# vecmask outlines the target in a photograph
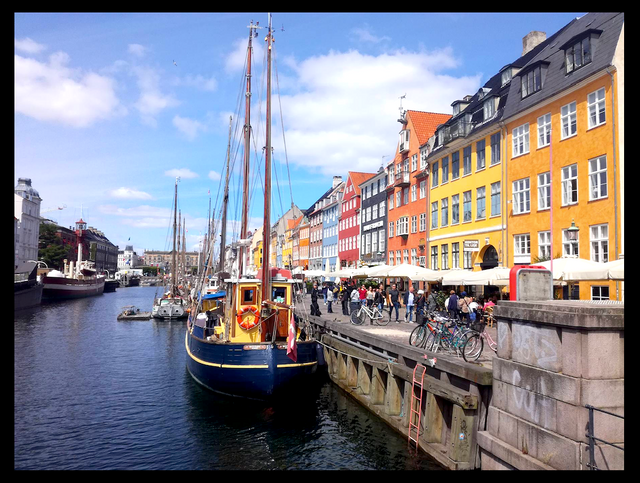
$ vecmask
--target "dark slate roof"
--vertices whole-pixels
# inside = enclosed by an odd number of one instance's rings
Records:
[[[510,86],[508,98],[503,114],[503,118],[508,118],[541,102],[565,90],[611,65],[624,21],[624,13],[589,13],[578,19],[575,19],[568,24],[542,44],[542,48],[535,49],[535,54],[527,59],[520,72],[526,72],[528,67],[538,62],[548,62],[548,66],[542,89],[522,99],[519,74],[515,74]],[[592,61],[568,74],[566,72],[564,47],[571,39],[591,29],[602,31],[597,41],[592,43]]]

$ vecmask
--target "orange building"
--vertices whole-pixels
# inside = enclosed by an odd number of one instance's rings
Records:
[[[624,93],[624,52],[624,13],[591,13],[572,21],[555,35],[555,39],[513,74],[511,90],[504,112],[506,149],[508,166],[505,186],[507,194],[507,260],[509,265],[530,263],[551,257],[573,256],[600,262],[615,260],[623,256],[622,177],[623,165],[623,118],[619,114]],[[616,299],[619,291],[616,282],[595,281],[556,287],[556,293],[564,298],[593,300]]]
[[[426,143],[435,132],[437,127],[451,118],[451,114],[444,114],[407,110],[398,121],[402,124],[397,152],[394,159],[387,166],[387,176],[388,256],[388,265],[397,265],[405,263],[426,267],[426,254],[428,185],[424,159],[420,159],[420,146]]]

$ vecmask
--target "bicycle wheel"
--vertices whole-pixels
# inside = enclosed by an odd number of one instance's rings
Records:
[[[420,347],[423,343],[427,335],[427,331],[424,325],[419,325],[413,329],[410,335],[409,342],[411,346]]]
[[[372,318],[375,322],[377,325],[384,326],[388,325],[390,318],[386,318],[377,308],[374,312],[374,317]]]
[[[473,362],[477,360],[480,356],[483,350],[483,346],[484,344],[483,339],[478,333],[474,333],[476,334],[469,335],[462,349],[462,353],[463,359],[467,362]]]
[[[423,347],[424,348],[429,351],[433,351],[435,346],[438,345],[437,342],[439,339],[439,335],[438,328],[434,330],[429,332],[425,340]]]
[[[362,309],[359,309],[361,310],[351,312],[351,323],[355,325],[362,325],[364,321],[364,314]]]

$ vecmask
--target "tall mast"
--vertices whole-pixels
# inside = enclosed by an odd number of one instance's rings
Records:
[[[176,295],[176,291],[177,263],[176,264],[177,256],[176,248],[177,214],[177,185],[180,178],[177,176],[175,183],[174,206],[173,234],[172,266],[171,287],[170,292],[172,296]]]
[[[264,207],[263,232],[263,255],[262,278],[262,302],[268,301],[271,297],[271,285],[269,265],[270,255],[270,213],[271,191],[271,66],[272,42],[271,13],[269,17],[268,31],[266,39],[267,43],[267,81],[266,104],[266,136],[265,159],[265,184]]]
[[[229,194],[229,164],[232,122],[232,118],[230,115],[229,132],[229,138],[227,152],[226,168],[225,185],[223,201],[222,223],[221,228],[221,243],[220,250],[219,273],[220,275],[224,270],[224,260],[226,241],[227,210]]]
[[[251,87],[251,70],[252,48],[252,41],[255,30],[259,27],[251,22],[249,29],[250,29],[247,53],[247,62],[245,112],[244,137],[244,157],[242,215],[240,234],[240,240],[245,240],[247,236],[248,222],[249,177],[250,157],[250,143],[251,127],[250,123]],[[242,277],[245,259],[245,248],[241,242],[239,250],[238,276]],[[255,35],[258,35],[256,30]]]

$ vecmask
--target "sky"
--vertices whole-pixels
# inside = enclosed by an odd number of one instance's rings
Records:
[[[146,250],[170,250],[173,200],[177,176],[179,214],[185,223],[187,250],[199,250],[211,211],[219,219],[227,159],[231,165],[227,242],[235,238],[239,227],[242,187],[239,175],[243,155],[241,132],[245,119],[245,61],[251,21],[261,27],[253,40],[251,114],[252,132],[249,231],[262,226],[265,126],[265,33],[269,15],[264,12],[217,13],[14,13],[14,188],[19,177],[29,178],[42,199],[41,214],[64,226],[72,226],[80,217],[121,248],[131,244],[140,256]],[[451,102],[473,94],[502,67],[522,56],[522,38],[533,29],[551,35],[584,12],[523,13],[272,13],[275,42],[272,82],[272,138],[273,160],[271,208],[272,224],[294,204],[305,211],[330,187],[334,176],[346,178],[349,171],[375,172],[394,157],[398,141],[400,109],[452,113]]]

